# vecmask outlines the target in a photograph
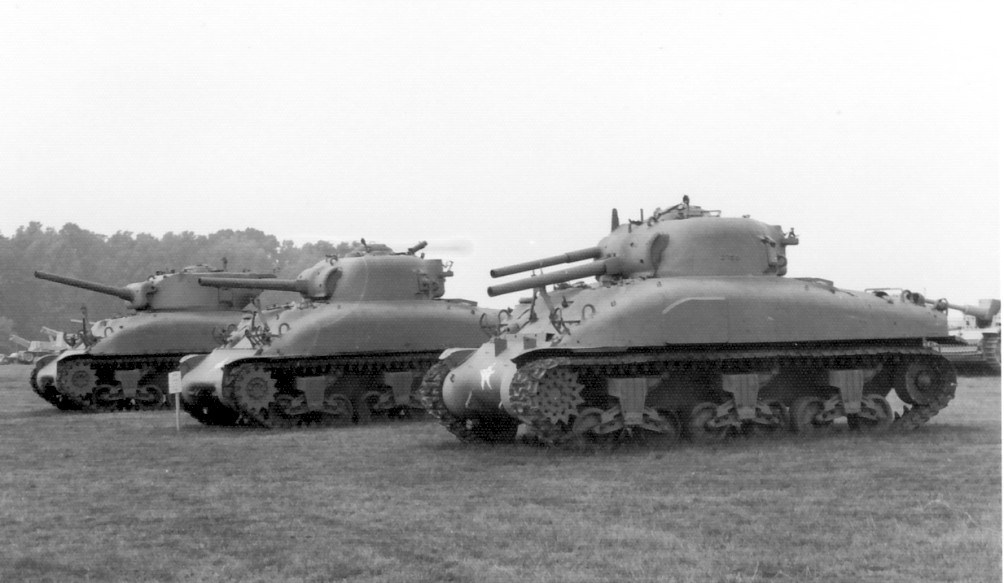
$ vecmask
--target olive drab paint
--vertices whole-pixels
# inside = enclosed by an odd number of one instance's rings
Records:
[[[31,384],[36,393],[60,409],[99,411],[116,411],[126,409],[157,409],[169,406],[167,374],[176,370],[182,357],[194,353],[207,353],[217,346],[222,332],[240,321],[243,309],[262,292],[253,289],[221,290],[200,285],[197,279],[207,275],[230,280],[266,280],[275,277],[271,273],[229,272],[200,265],[183,268],[179,271],[159,271],[145,280],[119,287],[45,272],[34,272],[37,278],[121,298],[134,314],[90,323],[85,313],[80,332],[73,336],[75,348],[37,362],[31,376]]]
[[[257,310],[246,318],[225,344],[207,355],[189,358],[183,364],[183,402],[187,411],[203,423],[218,425],[247,424],[269,428],[308,424],[336,425],[367,421],[377,417],[401,417],[422,410],[413,393],[426,370],[446,347],[475,347],[490,336],[490,323],[496,321],[498,311],[482,308],[467,300],[443,299],[446,279],[453,273],[440,259],[428,259],[416,253],[425,246],[424,242],[403,253],[373,251],[364,247],[343,257],[328,257],[291,280],[238,281],[203,276],[201,284],[222,289],[237,287],[298,291],[302,300],[287,305]]]
[[[892,390],[911,406],[894,422],[901,427],[918,426],[946,405],[954,393],[954,372],[950,364],[929,348],[929,341],[948,336],[944,305],[928,306],[918,294],[844,290],[824,278],[788,278],[788,249],[800,241],[793,231],[746,217],[731,218],[691,205],[686,197],[682,203],[639,220],[621,223],[614,212],[611,232],[592,247],[491,271],[497,277],[583,261],[587,263],[490,286],[489,296],[529,290],[531,295],[499,314],[494,337],[477,349],[448,351],[426,377],[420,392],[428,410],[463,441],[511,441],[521,425],[529,436],[549,445],[647,435],[671,441],[685,435],[697,440],[714,440],[730,434],[792,429],[797,432],[817,431],[840,419],[861,430],[887,427],[895,417],[885,397]],[[571,283],[587,276],[591,283]],[[493,371],[508,371],[502,380]]]

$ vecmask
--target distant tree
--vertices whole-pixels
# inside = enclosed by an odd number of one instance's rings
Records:
[[[14,324],[13,320],[4,316],[0,316],[0,356],[8,354],[16,349],[11,344],[8,339],[14,332],[13,328]]]
[[[69,320],[80,318],[81,307],[85,305],[92,320],[126,313],[124,302],[118,298],[37,279],[32,274],[38,270],[116,286],[144,280],[153,273],[181,269],[187,266],[205,264],[216,269],[222,268],[225,259],[228,270],[270,272],[284,278],[294,278],[302,271],[328,255],[346,255],[360,243],[319,241],[298,246],[256,229],[233,230],[227,229],[206,235],[197,235],[189,231],[167,233],[160,239],[149,234],[120,231],[108,236],[94,233],[69,222],[58,230],[33,222],[21,227],[10,238],[0,235],[0,312],[10,323],[11,331],[33,339],[42,325],[63,330],[75,327]],[[262,303],[284,302],[297,296],[286,292],[265,292]]]

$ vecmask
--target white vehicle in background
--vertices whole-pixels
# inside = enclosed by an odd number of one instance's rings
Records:
[[[999,375],[1001,368],[1001,347],[1000,343],[1001,329],[1000,299],[980,299],[978,307],[949,305],[949,307],[965,313],[963,325],[949,331],[956,341],[952,344],[936,344],[935,348],[946,358],[954,363],[964,363],[983,364]]]

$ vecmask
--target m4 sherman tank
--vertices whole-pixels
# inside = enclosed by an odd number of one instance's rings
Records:
[[[60,409],[103,411],[127,408],[154,409],[166,406],[167,374],[177,369],[181,357],[191,354],[210,351],[218,345],[222,332],[240,321],[243,308],[261,293],[257,290],[217,290],[199,285],[198,278],[210,274],[222,280],[259,281],[275,277],[271,274],[221,271],[201,265],[184,268],[179,272],[159,272],[144,281],[118,287],[37,271],[35,277],[122,298],[134,314],[101,321],[99,326],[90,325],[85,315],[80,334],[65,337],[76,345],[59,355],[39,359],[31,375],[31,384],[36,393]]]
[[[394,416],[422,406],[412,396],[423,375],[447,346],[475,347],[486,339],[485,326],[497,319],[498,310],[486,310],[467,300],[443,299],[446,278],[453,274],[440,260],[415,255],[424,242],[401,254],[364,249],[341,257],[329,257],[301,273],[295,280],[246,281],[201,277],[201,284],[228,290],[236,286],[298,291],[303,301],[251,316],[226,345],[207,355],[185,359],[182,396],[185,407],[194,417],[207,424],[232,424],[240,422],[267,428],[309,424],[335,425],[363,421],[375,416]]]
[[[814,432],[843,417],[851,427],[917,426],[938,412],[954,396],[955,378],[951,364],[925,346],[925,340],[948,336],[943,306],[928,308],[922,296],[908,292],[897,296],[840,289],[825,279],[787,277],[786,248],[799,242],[794,232],[748,218],[727,218],[685,202],[646,219],[620,224],[615,210],[610,234],[593,247],[491,271],[495,278],[575,261],[593,260],[583,265],[487,288],[490,296],[531,289],[534,295],[499,315],[495,337],[477,349],[447,350],[425,377],[420,392],[425,407],[462,441],[505,441],[513,439],[522,423],[528,436],[550,445],[633,436],[671,441],[686,433],[696,441],[717,440],[730,433],[769,432],[788,427],[797,432]],[[892,390],[909,405],[897,419],[886,397]],[[598,282],[569,285],[569,281],[595,276]]]

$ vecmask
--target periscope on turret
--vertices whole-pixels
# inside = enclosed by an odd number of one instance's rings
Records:
[[[221,289],[240,287],[297,291],[302,299],[286,305],[252,311],[225,344],[207,355],[186,358],[182,365],[182,401],[189,414],[206,424],[225,425],[244,424],[267,428],[282,428],[307,424],[337,425],[367,422],[373,418],[395,419],[423,411],[414,393],[423,375],[445,348],[456,346],[476,347],[490,335],[492,323],[497,321],[498,311],[479,307],[474,301],[444,298],[446,279],[454,274],[441,260],[417,255],[424,242],[403,253],[376,251],[365,245],[343,257],[329,257],[302,272],[297,278],[250,282],[234,282],[209,276],[200,278],[201,285]]]
[[[80,331],[66,336],[75,346],[59,355],[38,359],[31,375],[30,384],[37,394],[58,408],[66,410],[111,411],[126,409],[159,409],[167,406],[167,374],[177,369],[181,357],[194,353],[207,352],[217,345],[220,335],[240,321],[243,307],[260,294],[260,290],[219,290],[198,285],[198,277],[210,275],[232,281],[274,279],[271,273],[229,272],[199,265],[176,271],[158,272],[143,281],[117,286],[39,271],[34,273],[37,278],[120,298],[133,313],[127,316],[90,323],[85,310]]]
[[[491,271],[495,278],[580,261],[587,263],[488,287],[490,297],[531,289],[533,295],[501,313],[494,337],[477,349],[447,349],[425,377],[420,391],[424,406],[462,441],[511,441],[522,426],[527,436],[550,445],[626,438],[711,441],[731,435],[791,430],[798,433],[820,432],[838,422],[860,431],[919,426],[945,406],[955,393],[955,374],[952,365],[930,348],[930,340],[948,337],[944,304],[929,306],[920,298],[841,289],[823,278],[787,278],[789,248],[800,243],[794,231],[746,217],[729,218],[691,204],[686,197],[682,203],[623,225],[614,211],[611,232],[593,247]],[[893,391],[908,405],[897,418],[886,396]],[[582,278],[596,278],[592,283],[572,283]]]

